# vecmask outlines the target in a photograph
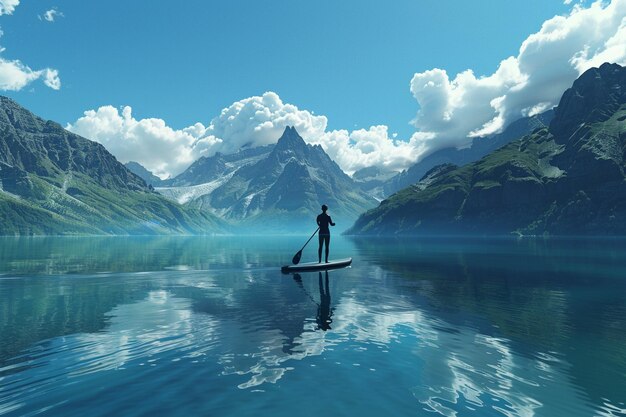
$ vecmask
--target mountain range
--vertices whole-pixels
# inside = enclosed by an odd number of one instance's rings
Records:
[[[63,234],[161,234],[165,233],[200,234],[228,231],[225,223],[210,213],[184,207],[163,197],[119,162],[102,145],[69,132],[54,122],[41,119],[8,98],[0,96],[0,220],[0,235]]]
[[[347,233],[372,235],[399,234],[626,234],[626,180],[624,157],[626,146],[626,70],[617,64],[606,64],[583,73],[564,94],[556,110],[516,121],[500,134],[476,140],[466,149],[443,149],[429,155],[398,176],[371,166],[347,176],[319,145],[308,145],[293,127],[287,127],[276,144],[200,158],[177,177],[162,180],[134,161],[123,166],[101,145],[67,131],[55,122],[43,120],[4,96],[0,101],[0,235],[47,234],[116,234],[297,233],[313,231],[320,204],[327,204],[340,232],[355,223]],[[378,205],[381,198],[399,189]]]
[[[287,127],[275,145],[242,150],[232,155],[219,154],[199,159],[180,175],[166,182],[167,186],[156,187],[160,193],[182,204],[214,213],[236,225],[241,232],[303,232],[315,229],[315,216],[320,212],[321,203],[330,206],[329,213],[338,225],[337,231],[344,230],[351,225],[361,212],[375,206],[377,201],[358,187],[324,151],[320,145],[308,145],[293,127]]]
[[[469,147],[460,149],[453,147],[441,149],[430,154],[400,173],[385,171],[376,166],[363,168],[353,173],[352,179],[358,187],[370,196],[380,201],[398,191],[419,181],[427,171],[440,164],[449,163],[460,166],[473,162],[513,140],[521,137],[540,127],[548,126],[555,112],[550,110],[541,114],[520,119],[512,123],[502,133],[474,139]],[[180,175],[166,180],[162,180],[137,162],[132,161],[124,164],[129,170],[142,178],[148,184],[159,188],[161,192],[180,202],[185,203],[201,194],[206,193],[217,184],[224,180],[219,178],[231,175],[240,167],[258,161],[270,153],[275,145],[269,145],[262,147],[244,149],[232,154],[223,154],[219,152],[210,157],[201,157]]]
[[[608,63],[584,72],[563,95],[548,128],[539,126],[530,134],[512,142],[477,161],[461,167],[450,164],[438,165],[429,170],[419,182],[394,194],[374,209],[364,213],[347,233],[372,235],[407,234],[494,234],[553,235],[626,234],[626,179],[624,162],[626,145],[626,68]]]

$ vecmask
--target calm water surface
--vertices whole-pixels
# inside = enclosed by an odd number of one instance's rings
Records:
[[[332,238],[332,257],[354,257],[353,267],[320,274],[281,275],[279,266],[288,262],[307,237],[278,238],[208,237],[159,237],[145,238],[0,238],[0,415],[23,416],[318,416],[324,414],[334,416],[626,416],[626,240],[543,240],[479,239],[375,240]],[[306,249],[302,261],[314,260],[316,247]]]

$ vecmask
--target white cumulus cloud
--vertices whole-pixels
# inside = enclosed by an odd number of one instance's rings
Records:
[[[614,0],[609,3],[598,1],[586,8],[579,4],[574,5],[571,12],[565,16],[556,16],[544,22],[540,30],[527,38],[520,47],[518,55],[502,60],[494,74],[478,77],[469,69],[451,78],[445,70],[437,68],[415,74],[410,83],[410,91],[421,106],[413,122],[418,132],[412,136],[416,143],[422,143],[428,151],[450,146],[462,147],[471,144],[471,138],[499,132],[511,122],[521,117],[534,115],[557,105],[562,94],[582,72],[603,62],[626,63],[626,0]]]
[[[376,166],[385,172],[400,171],[407,168],[414,162],[423,150],[423,145],[413,140],[409,142],[398,140],[389,136],[388,126],[378,125],[365,129],[361,129],[350,132],[346,130],[337,130],[325,133],[317,137],[304,138],[312,144],[320,144],[325,151],[346,173],[351,174],[360,169],[372,166]]]
[[[19,4],[21,0],[0,0],[0,16],[3,15],[9,15],[13,13],[15,9]]]
[[[245,146],[260,146],[275,143],[284,130],[286,126],[294,126],[301,135],[306,138],[317,137],[324,133],[327,125],[327,118],[323,116],[316,116],[305,110],[300,110],[292,104],[285,104],[275,92],[267,92],[260,96],[255,96],[238,101],[223,109],[219,116],[212,120],[207,130],[207,134],[223,140],[220,151],[226,153],[232,153]]]
[[[210,156],[217,152],[232,153],[244,147],[255,147],[276,143],[286,126],[293,126],[308,143],[321,145],[343,170],[349,173],[368,166],[377,165],[386,170],[400,170],[409,166],[417,157],[415,144],[390,138],[387,126],[374,126],[369,129],[350,132],[343,130],[326,132],[327,118],[283,102],[275,92],[267,92],[261,96],[256,96],[237,101],[226,108],[205,127],[201,122],[180,130],[169,127],[164,120],[153,118],[137,120],[132,117],[132,108],[124,107],[121,112],[113,106],[104,106],[96,110],[86,111],[82,117],[67,126],[69,130],[101,143],[122,162],[137,161],[160,177],[176,176],[201,156]]]
[[[203,153],[202,151],[218,145],[218,140],[202,137],[207,130],[200,122],[183,130],[177,130],[167,126],[164,120],[156,118],[149,118],[138,120],[132,116],[132,108],[127,106],[120,110],[112,106],[103,106],[95,110],[90,110],[72,124],[68,124],[66,128],[75,133],[103,144],[108,150],[122,162],[137,161],[156,174],[164,178],[181,172]]]

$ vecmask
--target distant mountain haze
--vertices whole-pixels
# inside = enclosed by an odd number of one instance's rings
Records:
[[[162,183],[162,179],[155,175],[139,163],[134,161],[131,161],[125,164],[124,164],[127,169],[144,180],[147,184],[154,187]]]
[[[447,164],[434,167],[416,184],[400,191],[381,203],[378,207],[363,214],[347,233],[375,235],[414,234],[471,234],[578,235],[626,235],[626,176],[625,172],[626,126],[626,67],[607,63],[584,72],[563,95],[549,127],[539,127],[529,135],[512,142],[477,161],[462,167]]]

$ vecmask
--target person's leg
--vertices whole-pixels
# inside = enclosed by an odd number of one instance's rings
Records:
[[[320,235],[318,236],[319,240],[318,257],[318,262],[321,263],[322,255],[322,248],[324,240],[322,235]]]
[[[325,257],[326,263],[328,263],[329,249],[330,237],[329,235],[325,237],[326,244],[325,247]]]

